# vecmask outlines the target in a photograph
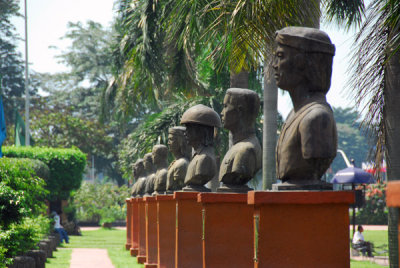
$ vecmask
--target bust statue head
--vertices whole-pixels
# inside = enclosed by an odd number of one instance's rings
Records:
[[[189,145],[192,146],[195,152],[191,161],[188,167],[184,182],[186,186],[182,191],[209,191],[209,189],[203,186],[214,177],[217,171],[214,148],[213,149],[214,128],[222,126],[219,115],[212,109],[206,106],[199,104],[201,105],[196,105],[186,110],[181,119],[181,124],[186,125],[186,130],[185,134]]]
[[[177,126],[175,127],[169,128],[168,143],[169,149],[174,156],[175,158],[179,158],[183,157],[188,158],[190,157],[190,152],[185,135],[186,127]]]
[[[318,29],[302,27],[286,27],[276,32],[276,41],[278,45],[276,52],[276,59],[273,65],[275,72],[275,76],[278,87],[287,91],[295,90],[296,87],[306,87],[311,92],[320,92],[326,94],[330,88],[333,57],[335,53],[335,47],[326,33]]]
[[[135,162],[133,170],[134,174],[134,176],[136,180],[142,176],[144,171],[144,166],[143,159],[139,159]]]
[[[221,115],[224,127],[232,132],[250,128],[253,128],[255,123],[256,118],[259,112],[260,104],[260,100],[258,95],[253,91],[248,89],[238,88],[231,88],[227,90],[224,100],[224,107]]]
[[[151,174],[154,170],[153,160],[152,153],[148,153],[144,155],[143,159],[144,169],[147,175]]]
[[[153,164],[158,168],[166,167],[167,165],[167,160],[168,150],[166,146],[161,144],[153,146],[152,155],[153,160]]]
[[[202,146],[213,146],[214,127],[221,127],[221,121],[219,115],[212,109],[204,105],[200,104],[192,107],[187,110],[182,116],[181,120],[181,124],[184,124],[186,126],[186,130],[185,134],[189,145],[196,149]]]

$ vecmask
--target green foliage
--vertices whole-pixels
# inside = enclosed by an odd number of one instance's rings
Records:
[[[388,211],[386,205],[386,183],[379,183],[375,184],[367,185],[365,194],[366,200],[365,206],[358,211],[356,215],[356,221],[361,224],[380,225],[388,225]]]
[[[34,167],[42,166],[37,161],[33,161],[30,159],[13,159],[4,157],[0,159],[0,181],[5,195],[10,194],[10,188],[14,193],[14,197],[9,200],[13,202],[15,209],[15,205],[21,205],[21,213],[24,215],[29,215],[36,214],[42,210],[44,205],[44,200],[48,191],[44,190],[45,184],[44,180],[38,177],[34,170]]]
[[[23,197],[21,193],[15,191],[9,187],[4,184],[4,182],[0,182],[0,225],[3,228],[7,228],[10,224],[14,222],[18,222],[22,219],[23,213],[23,209],[22,205],[20,201]]]
[[[126,185],[119,187],[111,183],[101,184],[91,183],[84,181],[79,190],[75,192],[70,202],[76,208],[78,221],[83,221],[99,223],[108,222],[113,222],[116,220],[123,220],[126,216],[126,206],[125,199],[129,197],[129,191]]]
[[[50,224],[49,219],[43,216],[45,212],[45,198],[48,192],[44,189],[45,185],[45,181],[37,175],[49,173],[46,165],[38,160],[10,158],[4,157],[0,159],[0,264],[9,264],[13,257],[35,247],[36,243],[46,234],[49,232]]]
[[[357,167],[361,167],[362,162],[366,162],[368,160],[369,152],[369,148],[371,148],[367,134],[360,129],[359,114],[355,111],[350,108],[342,108],[333,108],[335,118],[337,127],[338,137],[338,148],[344,151],[349,159],[354,159]],[[333,177],[336,172],[347,167],[341,154],[337,153],[337,155],[333,162],[331,166],[332,171],[331,172],[329,180]]]
[[[22,97],[24,93],[24,62],[21,55],[18,51],[17,44],[20,38],[11,20],[19,15],[19,1],[7,0],[0,0],[0,80],[2,80],[0,85],[3,98],[3,102],[5,115],[5,118],[7,125],[11,124],[14,120],[13,105],[23,105],[24,99]],[[12,128],[7,127],[7,136],[10,137]],[[34,92],[31,91],[32,96]]]
[[[163,144],[167,144],[168,136],[168,128],[180,125],[180,119],[185,110],[197,104],[203,104],[213,108],[219,114],[222,110],[222,101],[224,94],[224,90],[216,90],[216,94],[211,97],[197,97],[188,99],[182,96],[178,98],[169,106],[159,113],[154,113],[146,117],[144,121],[125,139],[122,141],[119,156],[119,163],[126,179],[130,177],[132,173],[132,166],[135,161],[146,153],[151,152],[153,146],[158,143]],[[216,139],[218,153],[222,153],[226,152],[228,141],[228,134],[224,132]]]
[[[102,96],[103,90],[107,87],[111,74],[111,63],[112,59],[111,44],[113,33],[112,29],[104,28],[101,24],[91,21],[84,23],[68,23],[68,31],[62,39],[68,39],[72,43],[65,51],[61,51],[57,58],[68,67],[68,71],[54,74],[44,73],[37,73],[33,75],[36,81],[35,87],[50,94],[48,96],[35,99],[35,108],[31,114],[31,127],[38,145],[43,146],[68,148],[75,145],[90,158],[94,157],[97,171],[102,172],[120,184],[124,183],[116,164],[117,158],[117,145],[131,125],[126,122],[100,120]]]
[[[58,149],[42,147],[16,147],[13,146],[9,147],[3,147],[3,153],[6,157],[25,158],[36,159],[45,163],[50,168],[50,176],[46,183],[47,183],[46,188],[49,191],[48,200],[56,200],[67,199],[69,196],[71,191],[79,188],[82,180],[82,177],[86,163],[86,156],[79,150],[75,148],[73,149]]]
[[[50,226],[50,220],[42,215],[37,215],[31,218],[26,218],[19,224],[12,224],[9,229],[4,231],[0,231],[0,253],[3,252],[3,255],[0,254],[0,263],[9,263],[11,258],[15,256],[19,255],[31,249],[35,248],[37,243],[49,232]]]

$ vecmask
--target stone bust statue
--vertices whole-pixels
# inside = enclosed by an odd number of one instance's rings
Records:
[[[136,181],[132,189],[132,196],[138,197],[143,195],[145,190],[146,178],[144,167],[144,163],[143,159],[139,159],[135,162],[134,167],[134,175],[136,179]]]
[[[235,192],[244,193],[252,189],[245,184],[253,178],[257,171],[261,169],[262,159],[262,150],[259,142],[255,134],[255,121],[259,112],[260,104],[259,96],[254,91],[247,89],[235,88],[231,88],[227,90],[224,100],[224,107],[221,115],[224,128],[229,130],[232,134],[233,141],[233,145],[225,155],[220,166],[219,180],[223,185],[216,190],[219,192]]]
[[[144,194],[142,195],[147,196],[151,196],[154,191],[155,173],[155,169],[153,163],[152,153],[148,153],[143,156],[144,163],[144,167],[146,175],[146,180]]]
[[[317,29],[300,27],[287,27],[277,32],[276,37],[277,46],[275,60],[273,66],[278,87],[288,92],[291,98],[294,107],[288,116],[280,134],[276,153],[277,177],[283,183],[273,185],[273,190],[308,189],[320,190],[332,188],[331,184],[323,183],[320,179],[330,165],[336,155],[337,147],[337,135],[336,126],[332,110],[326,99],[326,95],[330,87],[333,57],[335,52],[335,47],[326,33]]]
[[[168,159],[167,161],[168,153],[168,148],[164,145],[155,145],[153,148],[152,154],[153,158],[153,163],[157,170],[155,174],[154,185],[154,190],[153,195],[161,194],[165,194],[166,190],[167,176]]]
[[[186,186],[181,190],[186,191],[208,192],[211,190],[203,186],[217,175],[217,170],[215,154],[213,145],[214,137],[214,127],[221,127],[221,121],[219,115],[212,109],[204,105],[200,104],[190,108],[182,115],[181,122],[186,128],[185,134],[189,145],[193,148],[193,154],[192,159],[189,164],[184,182]]]
[[[190,148],[187,143],[185,133],[186,127],[173,127],[169,129],[168,144],[170,152],[172,153],[175,159],[168,168],[167,181],[167,193],[171,193],[178,190],[182,189],[184,185],[184,181],[189,163],[190,155]]]
[[[134,197],[136,196],[137,189],[138,185],[138,181],[139,177],[137,171],[137,166],[136,168],[137,162],[138,161],[136,161],[132,168],[134,181],[135,181],[131,189],[131,196]]]

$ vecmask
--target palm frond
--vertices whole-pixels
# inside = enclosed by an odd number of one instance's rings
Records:
[[[354,74],[354,79],[349,82],[349,87],[354,93],[354,97],[358,106],[366,113],[362,126],[366,129],[373,130],[370,134],[377,137],[377,143],[375,147],[375,163],[379,169],[384,156],[386,140],[385,139],[385,100],[384,96],[386,80],[385,79],[386,67],[391,57],[400,48],[399,31],[400,10],[398,1],[378,1],[368,6],[366,18],[356,38],[356,49],[353,54],[352,59],[352,70]]]

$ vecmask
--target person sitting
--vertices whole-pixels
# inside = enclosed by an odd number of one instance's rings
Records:
[[[69,238],[67,233],[63,227],[60,222],[60,216],[56,213],[58,212],[53,211],[54,223],[54,227],[56,232],[60,234],[60,239],[62,244],[64,239],[66,243],[69,243]]]
[[[362,233],[364,230],[362,226],[360,224],[357,228],[357,230],[354,235],[352,240],[353,246],[354,249],[359,250],[365,255],[366,252],[368,256],[368,257],[372,257],[372,244],[369,242],[365,241],[364,237],[362,234]]]

